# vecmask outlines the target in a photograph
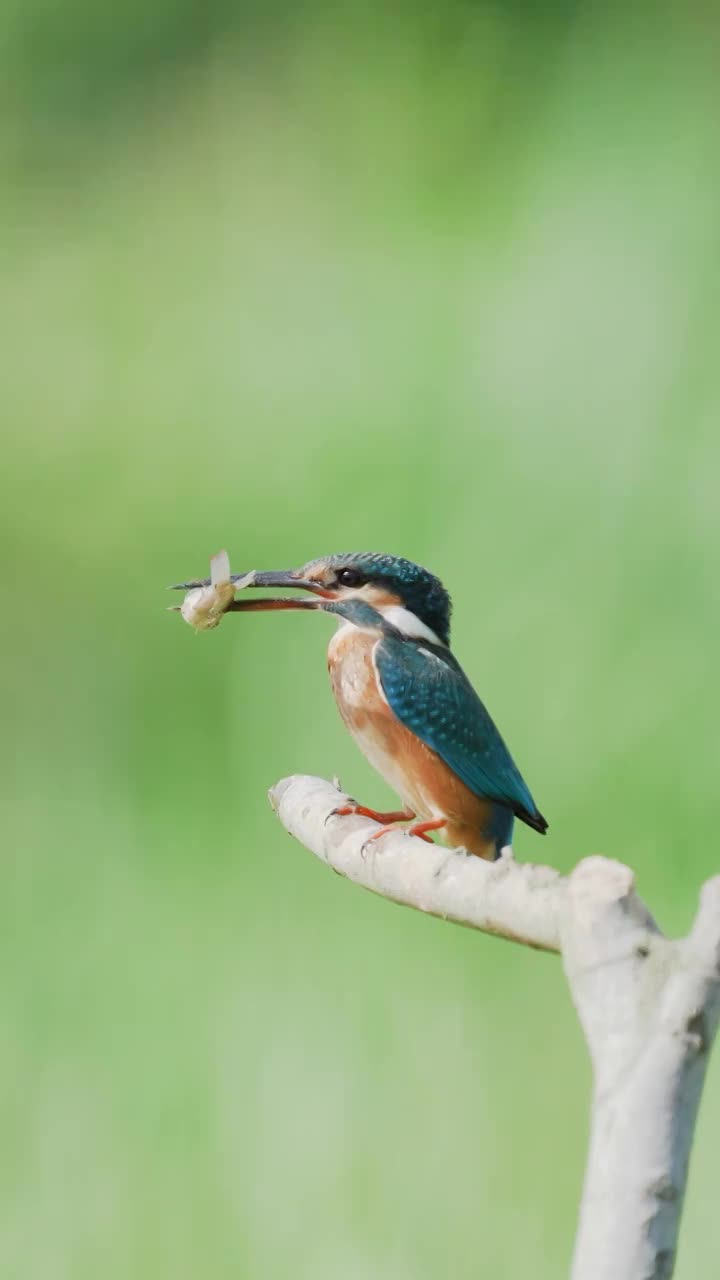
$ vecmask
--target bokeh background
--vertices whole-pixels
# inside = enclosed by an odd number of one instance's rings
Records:
[[[702,879],[717,869],[720,322],[717,15],[700,3],[617,8],[592,4],[226,3],[7,0],[0,14],[3,629],[4,829],[0,924],[0,1273],[9,1280],[246,1277],[250,1280],[419,1280],[563,1276],[569,1264],[587,1135],[589,1066],[557,961],[402,911],[333,877],[285,836],[266,804],[267,785],[291,771],[337,774],[356,795],[381,805],[391,798],[342,730],[325,680],[326,621],[298,615],[236,619],[197,639],[166,607],[165,584],[206,571],[210,554],[227,545],[235,568],[293,566],[323,552],[359,548],[398,551],[438,571],[455,596],[455,650],[495,715],[552,826],[546,840],[519,829],[516,853],[569,869],[581,854],[604,851],[629,861],[664,928],[687,929]],[[691,1175],[677,1276],[686,1280],[717,1270],[720,1061],[710,1072]]]

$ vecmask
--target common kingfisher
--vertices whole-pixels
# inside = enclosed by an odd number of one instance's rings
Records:
[[[319,609],[338,618],[338,627],[328,647],[328,665],[331,683],[341,716],[366,757],[403,800],[403,809],[383,813],[355,803],[336,809],[337,815],[362,814],[384,824],[371,838],[376,839],[401,820],[409,822],[408,832],[429,839],[428,832],[441,829],[448,844],[494,860],[511,841],[515,816],[542,834],[548,827],[494,723],[450,649],[451,598],[439,579],[421,566],[393,555],[366,552],[337,554],[317,559],[296,570],[254,573],[250,586],[305,589],[318,599],[284,597],[235,599],[229,606],[232,611]]]

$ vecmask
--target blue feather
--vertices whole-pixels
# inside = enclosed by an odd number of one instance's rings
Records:
[[[547,826],[489,713],[449,650],[411,641],[386,631],[376,646],[375,659],[382,689],[392,710],[406,727],[435,752],[474,794],[501,804],[538,831],[544,832]]]

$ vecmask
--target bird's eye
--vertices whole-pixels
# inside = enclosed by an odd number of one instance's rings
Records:
[[[347,568],[339,571],[337,575],[337,583],[342,586],[351,588],[362,585],[364,580],[362,574],[353,569]]]

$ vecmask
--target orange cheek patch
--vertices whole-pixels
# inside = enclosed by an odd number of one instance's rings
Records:
[[[375,607],[397,605],[402,605],[402,599],[397,595],[383,588],[377,587],[372,587],[364,593],[366,601]]]

